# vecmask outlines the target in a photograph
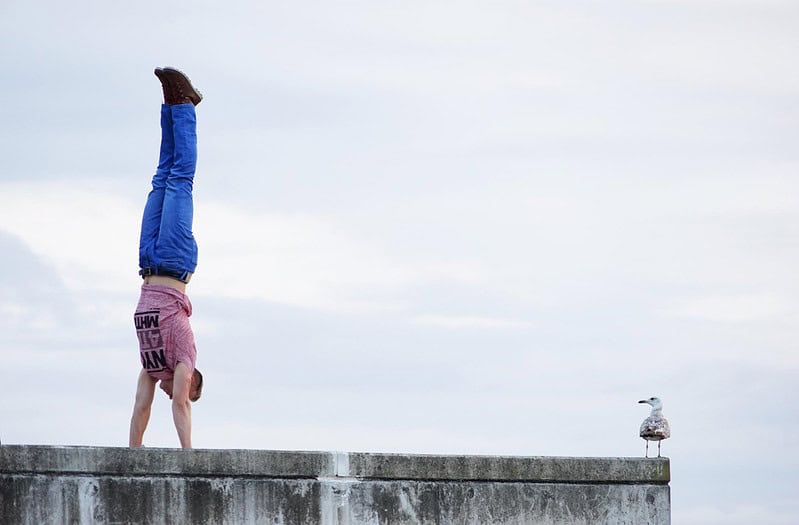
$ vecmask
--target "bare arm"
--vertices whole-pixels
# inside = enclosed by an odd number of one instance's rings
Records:
[[[129,441],[129,446],[135,448],[141,447],[144,433],[149,421],[154,394],[156,381],[148,375],[146,371],[142,369],[139,375],[134,406],[130,424]]]
[[[185,363],[179,362],[175,368],[173,382],[172,409],[173,419],[182,449],[192,448],[191,439],[191,406],[189,397],[191,387],[192,371]]]

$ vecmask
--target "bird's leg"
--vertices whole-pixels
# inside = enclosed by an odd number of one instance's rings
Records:
[[[661,456],[661,450],[660,452],[661,446],[661,441],[658,441],[658,458],[662,457]]]
[[[645,457],[648,458],[648,440],[645,440],[646,446],[646,448]]]

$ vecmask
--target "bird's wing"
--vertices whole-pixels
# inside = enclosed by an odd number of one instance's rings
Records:
[[[659,418],[652,416],[645,419],[640,428],[639,435],[643,438],[652,438],[665,439],[669,437],[670,433],[668,422],[663,418]]]

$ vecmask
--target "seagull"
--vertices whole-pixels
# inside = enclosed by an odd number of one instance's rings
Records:
[[[668,422],[662,413],[662,401],[657,397],[651,397],[640,401],[638,403],[649,404],[652,408],[650,415],[645,419],[641,425],[639,433],[640,437],[646,440],[646,457],[648,457],[648,447],[649,441],[658,441],[658,457],[661,457],[660,452],[661,441],[670,437],[670,427]]]

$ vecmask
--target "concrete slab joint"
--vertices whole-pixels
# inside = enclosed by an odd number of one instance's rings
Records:
[[[670,464],[668,459],[459,456],[245,450],[191,450],[3,445],[0,449],[0,524],[82,523],[313,524],[336,525],[375,524],[578,524],[607,523],[637,525],[670,523]]]
[[[317,478],[323,486],[322,523],[333,525],[350,525],[350,488],[354,483],[359,483],[358,479],[350,476],[349,452],[333,452],[334,477],[321,477]]]

